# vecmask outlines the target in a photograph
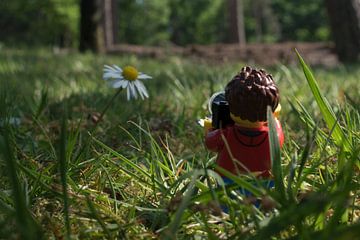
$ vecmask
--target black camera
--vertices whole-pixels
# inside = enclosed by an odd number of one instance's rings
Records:
[[[220,93],[216,93],[210,98],[209,103],[209,107],[212,114],[212,126],[217,129],[226,127],[227,125],[232,124],[235,122],[231,119],[230,114],[229,105],[225,98],[225,93],[223,92],[218,92]]]

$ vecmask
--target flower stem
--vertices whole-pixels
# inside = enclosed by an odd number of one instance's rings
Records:
[[[89,136],[85,141],[78,154],[75,161],[78,161],[81,157],[81,156],[87,152],[90,146],[90,143],[93,136],[93,134],[96,130],[99,124],[102,120],[105,114],[114,101],[117,96],[118,96],[122,89],[123,88],[119,88],[109,101],[105,107],[102,111],[92,130],[89,132]]]
[[[119,94],[122,90],[124,88],[119,88],[109,101],[105,107],[102,111],[98,119],[95,123],[95,125],[91,132],[92,133],[94,133],[98,126],[98,125],[102,120],[105,114],[109,108],[112,104],[115,99]]]

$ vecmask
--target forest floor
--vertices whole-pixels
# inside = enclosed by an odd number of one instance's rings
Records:
[[[278,64],[297,64],[297,59],[294,49],[297,49],[308,62],[310,65],[318,65],[328,67],[333,67],[339,64],[333,44],[322,42],[316,43],[294,42],[283,42],[285,43],[263,44],[258,43],[248,44],[245,46],[241,46],[237,44],[224,44],[202,45],[190,45],[186,47],[172,46],[160,47],[140,46],[136,45],[120,44],[116,45],[109,49],[109,53],[122,53],[135,54],[139,56],[145,56],[162,59],[167,57],[170,55],[178,55],[193,58],[207,62],[230,62],[239,61],[246,62],[253,65],[254,63],[265,66],[270,66]]]

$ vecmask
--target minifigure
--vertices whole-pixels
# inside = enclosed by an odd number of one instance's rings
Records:
[[[227,85],[224,92],[216,94],[211,98],[209,103],[212,110],[212,125],[210,129],[205,126],[206,131],[205,142],[206,147],[210,150],[218,153],[216,164],[220,167],[236,175],[243,174],[251,174],[260,179],[269,180],[269,186],[273,186],[273,182],[271,179],[271,164],[269,140],[268,134],[269,130],[267,123],[267,107],[270,106],[274,114],[276,122],[276,128],[280,145],[284,143],[284,137],[281,125],[278,116],[281,108],[279,102],[279,92],[271,75],[267,74],[265,70],[258,70],[247,66],[241,69],[241,72],[234,76],[233,78]],[[232,182],[223,176],[224,184]]]

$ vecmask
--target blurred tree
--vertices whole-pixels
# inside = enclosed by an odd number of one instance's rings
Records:
[[[329,30],[326,12],[323,1],[305,0],[290,1],[286,0],[271,0],[271,7],[279,23],[280,33],[276,40],[281,41],[320,41],[329,40]]]
[[[179,45],[196,44],[207,44],[223,42],[229,39],[228,33],[234,33],[239,39],[238,30],[231,30],[238,22],[229,23],[230,12],[234,16],[235,8],[229,8],[230,2],[234,3],[238,0],[199,0],[193,1],[173,0],[37,0],[0,0],[0,26],[4,34],[0,34],[0,41],[10,45],[42,46],[46,45],[66,47],[81,45],[83,49],[91,49],[90,46],[102,46],[105,42],[108,46],[118,38],[119,42],[136,44],[153,45],[163,45],[172,42]],[[300,1],[276,0],[240,0],[243,5],[245,33],[247,42],[259,42],[292,41],[318,41],[329,40],[329,30],[323,1],[304,0]],[[80,22],[80,6],[91,5],[97,2],[99,5],[95,9],[88,11],[86,6],[81,9],[84,13]],[[109,12],[118,10],[118,21],[114,21]],[[85,45],[85,39],[93,39],[91,44]],[[101,11],[105,11],[105,16],[101,17]],[[112,6],[117,2],[117,7]],[[105,5],[101,6],[100,2]]]
[[[32,46],[50,45],[58,45],[64,47],[72,46],[76,39],[77,27],[77,14],[78,0],[63,0],[60,4],[59,0],[34,0],[30,1],[26,0],[20,0],[6,1],[2,0],[0,3],[0,25],[1,31],[5,34],[0,34],[0,41],[1,41],[9,45],[20,44]]]
[[[213,0],[203,7],[202,11],[199,12],[197,17],[195,29],[195,34],[190,35],[195,37],[192,43],[207,44],[223,42],[226,40],[227,34],[228,25],[227,25],[226,7],[223,0]]]
[[[232,43],[238,43],[242,45],[246,45],[246,39],[244,21],[244,15],[243,0],[227,0],[228,9],[229,29],[228,31],[229,37],[228,41]]]
[[[80,0],[80,33],[79,50],[82,52],[86,51],[101,52],[105,51],[104,33],[103,22],[103,16],[102,0]]]
[[[254,0],[251,2],[252,8],[252,14],[255,20],[255,32],[256,42],[260,42],[262,41],[263,31],[262,23],[264,12],[265,7],[262,6],[262,0]],[[266,7],[268,7],[267,5]]]
[[[185,45],[190,43],[194,43],[196,33],[197,17],[202,10],[205,5],[207,1],[206,0],[192,1],[172,0],[174,1],[169,1],[170,11],[170,41],[178,45]]]
[[[116,42],[117,44],[118,30],[118,1],[114,0],[103,0],[103,5],[104,17],[103,19],[105,39],[105,45],[107,49],[112,47]]]
[[[169,41],[169,13],[170,15],[168,1],[162,0],[118,0],[118,10],[119,14],[118,21],[118,36],[119,42],[135,44],[156,45],[161,45]]]
[[[59,29],[60,32],[58,41],[56,40],[53,44],[58,46],[62,48],[65,47],[72,47],[77,45],[79,32],[78,28],[79,18],[79,0],[51,0],[54,4],[55,11],[57,12],[59,17],[56,20],[56,21],[62,20],[64,27]],[[57,27],[55,26],[49,26],[52,27]]]
[[[170,37],[170,41],[178,45],[184,45],[196,43],[201,44],[206,44],[224,41],[226,37],[228,26],[226,22],[226,8],[223,0],[199,0],[193,1],[173,0],[169,0],[170,14],[169,25]]]
[[[360,0],[345,0],[341,1],[335,0],[327,0],[325,1],[329,16],[330,20],[330,24],[332,32],[336,47],[336,49],[339,59],[344,62],[351,62],[360,60]]]
[[[170,10],[170,34],[171,34],[170,38],[171,42],[172,42],[178,45],[186,45],[193,40],[189,40],[194,37],[191,33],[195,33],[196,19],[194,14],[200,10],[204,4],[204,0],[196,1],[188,1],[174,0],[169,2]]]
[[[270,0],[250,0],[251,15],[249,12],[248,16],[254,18],[254,37],[256,42],[274,42],[278,38],[280,34],[280,30],[279,23],[277,17],[273,12]]]

